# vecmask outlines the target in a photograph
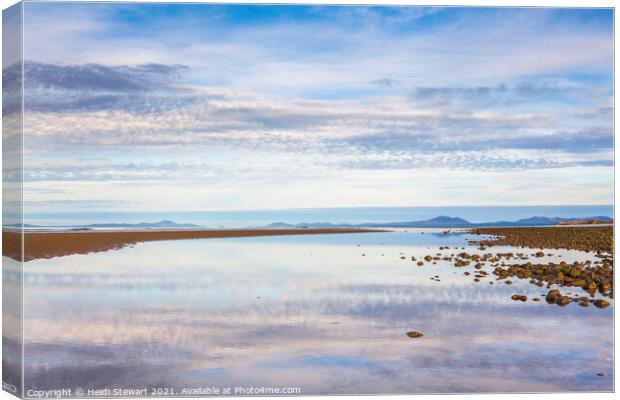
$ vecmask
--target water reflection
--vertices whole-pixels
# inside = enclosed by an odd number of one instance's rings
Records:
[[[580,308],[575,303],[563,308],[539,302],[516,303],[509,298],[514,292],[538,297],[545,291],[526,282],[488,285],[489,277],[476,284],[459,269],[443,262],[418,268],[409,257],[436,253],[439,246],[463,246],[472,252],[463,235],[433,235],[427,230],[395,233],[174,241],[145,243],[121,250],[29,262],[25,266],[25,343],[27,388],[49,389],[63,386],[88,388],[152,386],[192,387],[197,386],[276,386],[301,387],[305,394],[334,393],[385,393],[613,390],[613,309]],[[589,254],[573,251],[553,251],[565,261],[587,260]],[[425,333],[422,339],[410,339],[404,334],[411,329]],[[441,283],[428,279],[439,274]]]

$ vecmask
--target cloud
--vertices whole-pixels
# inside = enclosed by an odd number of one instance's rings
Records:
[[[79,98],[79,106],[67,107],[67,99],[48,98],[50,102],[43,107],[42,102],[36,103],[44,112],[30,113],[25,124],[27,134],[33,142],[53,141],[55,146],[80,146],[86,148],[101,146],[119,146],[123,148],[177,146],[183,147],[221,145],[271,151],[330,152],[345,154],[352,149],[370,156],[387,152],[393,155],[403,152],[411,153],[502,151],[512,149],[575,153],[599,152],[613,148],[613,136],[611,115],[597,110],[588,120],[570,113],[491,111],[473,103],[466,110],[441,107],[429,107],[426,98],[439,96],[450,97],[488,97],[511,90],[533,91],[531,84],[509,89],[505,86],[468,89],[461,88],[427,89],[422,92],[423,102],[395,96],[382,96],[351,100],[308,100],[299,98],[286,100],[252,93],[206,87],[175,86],[171,94],[161,94],[170,84],[162,82],[160,89],[152,88],[148,93],[97,95]],[[67,108],[80,113],[67,113]],[[28,109],[35,106],[28,103]]]
[[[554,103],[560,103],[565,104],[569,101],[577,101],[584,102],[608,94],[610,87],[588,85],[570,80],[554,79],[543,79],[531,81],[521,81],[510,85],[505,83],[492,86],[454,87],[417,87],[412,90],[411,97],[416,100],[428,106],[450,106],[469,107],[473,106],[482,107],[505,106],[535,102]]]
[[[49,89],[63,89],[67,90],[116,92],[129,93],[143,92],[159,88],[163,85],[179,78],[188,67],[181,65],[148,64],[134,65],[109,66],[98,64],[68,65],[59,65],[29,61],[24,64],[24,74],[26,78],[27,90],[42,88]]]
[[[359,7],[327,8],[297,7],[299,19],[281,12],[276,19],[257,18],[246,24],[240,23],[234,7],[191,8],[196,15],[181,12],[174,18],[158,15],[145,20],[143,14],[134,8],[117,6],[96,7],[56,6],[56,12],[71,12],[80,18],[73,28],[50,29],[58,23],[43,6],[30,6],[25,19],[32,38],[25,49],[27,57],[41,62],[70,63],[82,62],[115,65],[148,62],[167,64],[183,63],[196,69],[198,78],[243,90],[290,95],[314,94],[363,88],[364,93],[378,89],[369,82],[385,77],[397,80],[407,87],[434,86],[493,86],[522,77],[536,75],[546,76],[575,71],[585,74],[611,74],[613,42],[609,24],[564,23],[549,10],[488,9],[477,12],[445,8],[375,8]],[[117,14],[134,16],[138,20],[131,24]],[[454,73],[454,66],[459,66],[459,74]]]
[[[384,7],[295,7],[295,14],[273,5],[247,21],[248,6],[174,5],[169,13],[154,12],[150,6],[125,4],[76,5],[31,3],[26,6],[26,97],[25,102],[26,180],[40,190],[57,185],[68,194],[80,187],[80,199],[93,199],[89,191],[96,187],[104,200],[121,195],[105,183],[120,185],[149,205],[141,191],[185,184],[188,191],[176,198],[153,195],[153,208],[162,209],[192,202],[195,207],[255,207],[242,197],[246,192],[261,193],[262,204],[292,207],[308,198],[325,205],[402,204],[400,183],[431,185],[424,176],[433,176],[433,184],[451,174],[473,174],[466,184],[480,186],[480,192],[467,194],[460,203],[556,201],[556,193],[542,185],[535,196],[523,191],[517,201],[496,188],[510,189],[507,179],[491,178],[495,172],[515,180],[514,185],[524,185],[545,172],[554,176],[546,182],[565,182],[564,199],[578,187],[591,187],[578,198],[609,204],[607,184],[613,157],[612,14],[603,10],[586,13],[539,9],[479,9]],[[463,191],[464,183],[455,179],[429,194],[415,194],[418,202],[438,203]],[[328,182],[333,193],[321,200],[311,196]],[[355,175],[355,189],[347,193],[341,181]],[[7,102],[8,109],[18,110],[19,102]],[[46,197],[62,201],[62,193]],[[15,72],[5,67],[7,77]]]
[[[30,112],[72,112],[88,110],[103,110],[120,109],[138,112],[157,112],[176,106],[179,101],[192,102],[191,96],[185,96],[183,88],[175,85],[189,68],[182,65],[149,64],[110,66],[97,64],[63,65],[26,61],[24,65],[25,97],[25,111]],[[3,71],[3,77],[18,84],[21,70],[20,65],[14,65]]]

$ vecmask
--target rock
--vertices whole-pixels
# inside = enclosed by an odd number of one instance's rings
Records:
[[[417,261],[417,266],[422,266],[425,264],[421,261],[419,261],[418,263]]]
[[[532,301],[537,302],[541,300],[537,297],[533,297],[535,298],[532,298]]]
[[[417,331],[409,331],[411,332],[407,332],[407,336],[411,338],[418,338],[423,336],[423,334]]]
[[[579,280],[574,280],[572,283],[573,286],[583,287],[585,285],[585,281],[582,279],[577,279]]]
[[[519,301],[526,302],[527,300],[527,296],[523,295],[520,295],[516,294],[511,296],[511,299],[515,301]]]
[[[510,280],[506,280],[505,283],[507,285],[511,285],[512,283],[512,281]]]
[[[433,257],[429,255],[428,255],[424,257],[424,260],[428,262],[432,261]]]
[[[557,298],[556,303],[557,305],[562,306],[562,307],[567,305],[568,303],[569,305],[570,299],[566,296],[561,296]]]
[[[598,308],[605,308],[609,306],[609,302],[605,301],[607,300],[598,299],[600,300],[596,300],[592,303]]]
[[[535,252],[535,257],[544,257],[545,255],[545,253],[541,251],[536,253]]]
[[[597,288],[597,286],[595,282],[591,281],[587,283],[583,287],[583,289],[591,293],[592,293],[596,292]]]
[[[550,290],[546,296],[546,301],[550,304],[551,304],[555,303],[557,299],[561,296],[561,293],[557,290]]]
[[[470,261],[460,260],[462,259],[457,259],[455,262],[455,266],[458,267],[462,267],[466,266],[470,264]]]

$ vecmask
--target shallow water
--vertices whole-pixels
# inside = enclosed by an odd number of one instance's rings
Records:
[[[613,304],[606,309],[584,308],[572,303],[564,308],[542,302],[514,302],[509,297],[516,293],[539,298],[546,290],[512,277],[513,285],[506,285],[489,276],[476,283],[462,273],[474,267],[457,268],[444,261],[419,267],[410,258],[438,253],[438,246],[463,246],[469,253],[479,252],[467,244],[467,235],[443,235],[439,230],[410,230],[406,232],[171,241],[143,243],[121,250],[32,261],[25,264],[25,360],[26,389],[173,388],[167,393],[178,395],[183,388],[287,387],[300,388],[303,394],[354,393],[613,391]],[[554,258],[568,262],[592,258],[590,253],[553,250]],[[423,338],[411,339],[405,333],[412,330],[423,332]],[[499,246],[484,252],[523,251]],[[439,274],[440,283],[429,279]]]

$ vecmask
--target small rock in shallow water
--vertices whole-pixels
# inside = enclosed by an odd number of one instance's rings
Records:
[[[557,304],[562,307],[567,305],[570,301],[568,297],[564,296],[561,296],[557,298],[556,303]]]
[[[511,299],[516,301],[520,301],[524,302],[527,301],[527,296],[523,295],[520,295],[516,294],[511,296]]]
[[[550,290],[546,296],[546,301],[550,304],[555,303],[557,299],[558,298],[562,295],[561,294],[558,290]]]
[[[608,305],[609,307],[609,302],[605,301],[606,300],[598,299],[600,300],[596,300],[592,303],[598,308],[606,308]]]
[[[460,260],[462,259],[457,259],[455,262],[455,267],[462,267],[466,266],[470,264],[470,261]]]
[[[598,373],[595,375],[600,376],[601,376],[601,377],[606,375],[603,373]]]
[[[423,334],[419,332],[415,331],[409,331],[411,332],[407,332],[407,336],[411,338],[418,338],[423,336]]]

